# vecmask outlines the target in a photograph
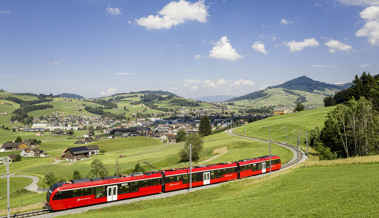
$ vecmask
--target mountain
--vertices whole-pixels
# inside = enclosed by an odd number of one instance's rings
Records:
[[[300,101],[307,106],[312,107],[323,107],[323,99],[327,96],[331,96],[336,92],[344,89],[350,86],[352,83],[340,84],[341,85],[330,84],[314,80],[305,76],[302,76],[278,85],[269,87],[264,90],[257,91],[238,97],[228,100],[228,102],[232,101],[236,102],[243,101],[243,104],[252,104],[253,107],[278,106],[291,106],[295,105],[299,101]]]
[[[120,93],[112,95],[113,96],[128,94],[150,94],[167,95],[174,95],[176,97],[180,97],[175,94],[171,92],[167,91],[157,90],[147,90],[143,91],[134,92],[126,93]]]
[[[207,102],[214,102],[212,103],[218,102],[222,102],[232,98],[236,96],[224,95],[218,95],[216,96],[208,96],[196,97],[193,99],[202,101]]]
[[[63,93],[56,96],[67,98],[81,99],[85,99],[84,98],[83,96],[72,93],[73,94],[67,93]]]

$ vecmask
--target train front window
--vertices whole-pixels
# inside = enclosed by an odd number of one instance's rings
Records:
[[[50,200],[51,195],[54,190],[59,187],[62,186],[62,183],[56,183],[52,185],[47,192],[46,198],[47,200],[48,203]]]
[[[50,200],[50,199],[52,192],[50,188],[47,192],[46,199],[48,203]]]

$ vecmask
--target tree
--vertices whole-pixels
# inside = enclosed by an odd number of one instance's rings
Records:
[[[98,174],[100,177],[104,177],[108,176],[108,171],[102,161],[101,161],[97,159],[95,159],[91,164],[92,171],[91,169],[90,173],[96,177],[98,177]]]
[[[140,172],[144,173],[145,171],[145,169],[143,167],[142,168],[138,162],[135,166],[135,168],[133,172]]]
[[[108,151],[105,149],[100,149],[100,153],[103,154],[104,154]]]
[[[15,156],[14,162],[22,161],[21,160],[21,155],[19,154]]]
[[[303,111],[305,107],[302,103],[301,105],[301,101],[298,101],[294,111],[296,112],[297,111]]]
[[[79,171],[77,170],[75,170],[73,174],[73,179],[81,179],[82,177]]]
[[[120,165],[119,162],[119,158],[116,158],[115,163],[115,171],[116,175],[118,175],[122,174],[122,170]]]
[[[19,136],[18,136],[15,141],[16,142],[22,142],[22,138]]]
[[[210,135],[212,130],[210,122],[208,117],[207,116],[203,116],[201,119],[199,129],[199,131],[198,131],[201,136],[206,136]]]
[[[202,150],[203,150],[203,141],[201,137],[197,134],[193,133],[191,133],[187,138],[184,148],[180,149],[179,154],[181,159],[184,160],[189,160],[190,147],[189,147],[191,143],[192,149],[192,159],[198,159]]]
[[[44,187],[46,185],[51,186],[56,183],[57,179],[54,174],[55,173],[50,172],[46,174],[43,180]]]
[[[187,135],[184,129],[180,129],[177,134],[176,138],[176,142],[178,143],[181,142],[186,141]]]

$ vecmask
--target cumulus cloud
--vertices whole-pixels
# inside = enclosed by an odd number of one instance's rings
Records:
[[[379,5],[379,0],[337,0],[342,4],[346,5],[361,6],[378,5]]]
[[[322,4],[316,2],[315,5],[315,6],[322,7]]]
[[[179,88],[175,87],[166,87],[167,90],[177,90]]]
[[[317,41],[313,38],[307,38],[309,39],[304,39],[304,40],[299,42],[293,41],[287,43],[286,46],[289,47],[289,51],[292,52],[302,51],[305,47],[314,47],[319,45],[319,42]]]
[[[198,88],[198,86],[191,86],[190,90],[192,91],[196,91]]]
[[[112,95],[116,93],[118,89],[116,88],[110,88],[105,91],[103,91],[99,94],[102,96],[108,96]]]
[[[291,24],[294,22],[291,20],[281,19],[281,20],[280,24],[284,25]]]
[[[358,67],[362,68],[370,66],[370,63],[366,63],[366,64],[359,65]]]
[[[235,86],[252,86],[256,84],[252,81],[250,80],[243,80],[241,79],[236,81],[232,84]]]
[[[356,36],[359,37],[368,37],[368,42],[373,46],[379,46],[379,6],[370,6],[365,9],[360,13],[360,17],[365,20],[365,24],[361,29],[356,32]]]
[[[52,64],[56,65],[60,63],[59,62],[55,62]]]
[[[106,9],[108,13],[114,15],[118,15],[122,14],[121,10],[118,8],[112,8],[111,9],[110,4]]]
[[[201,59],[202,56],[199,54],[198,54],[193,57],[196,59]]]
[[[188,84],[185,84],[182,86],[187,87],[188,87]]]
[[[344,51],[349,52],[353,50],[351,46],[349,45],[347,45],[339,41],[331,39],[332,40],[330,40],[324,44],[328,47],[329,47],[329,51],[330,53],[334,53],[338,50],[340,51]]]
[[[191,3],[190,1],[181,0],[178,2],[173,1],[164,6],[162,10],[156,13],[159,15],[150,15],[146,17],[141,17],[140,19],[136,19],[137,24],[144,27],[149,30],[156,29],[163,29],[161,28],[169,29],[174,26],[181,24],[187,21],[196,21],[202,23],[207,22],[207,17],[209,16],[207,10],[209,6],[204,5],[204,0],[197,1],[199,2]]]
[[[265,50],[265,45],[259,41],[255,42],[252,46],[252,48],[256,51],[260,52],[264,54],[268,54],[269,52]]]
[[[226,84],[226,81],[224,79],[220,79],[217,83],[218,86],[222,86]]]
[[[212,87],[213,88],[217,86],[214,84],[215,83],[209,80],[208,80],[204,82],[202,86],[205,87]]]
[[[10,10],[0,10],[0,14],[9,14],[10,12]]]
[[[117,72],[119,73],[114,73],[114,75],[135,75],[135,73],[127,72]]]
[[[268,85],[264,85],[260,87],[259,90],[264,90],[270,86]]]
[[[185,80],[181,80],[185,83],[190,84],[198,84],[202,83],[202,81],[197,79],[187,79]]]
[[[227,39],[227,36],[223,36],[219,41],[215,43],[215,45],[210,52],[210,53],[209,57],[218,59],[227,60],[235,60],[243,57],[242,55],[238,54],[234,48],[232,48],[231,44],[228,42],[231,41]]]

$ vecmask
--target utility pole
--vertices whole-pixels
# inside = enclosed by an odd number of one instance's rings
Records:
[[[307,158],[308,156],[308,133],[306,129],[306,146]]]
[[[190,156],[189,154],[190,158],[190,193],[192,190],[192,146],[190,143]]]
[[[287,145],[287,140],[288,136],[287,138],[288,134],[288,127],[286,127],[286,143]]]
[[[297,165],[298,163],[298,159],[299,145],[299,141],[300,131],[299,129],[299,133],[297,137]]]
[[[269,127],[269,140],[270,154],[270,175],[271,173],[271,143],[270,130],[270,125]]]

